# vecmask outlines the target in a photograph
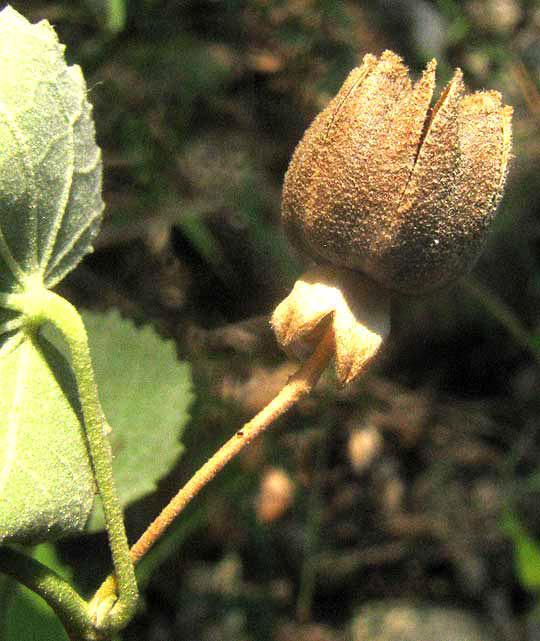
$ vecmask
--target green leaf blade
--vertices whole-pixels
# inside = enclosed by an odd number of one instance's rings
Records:
[[[517,575],[523,587],[530,592],[537,593],[540,589],[540,543],[534,540],[528,533],[517,515],[512,512],[508,512],[503,516],[502,527],[503,532],[512,540],[514,547],[514,564]]]
[[[52,27],[45,21],[33,25],[8,6],[0,14],[0,257],[4,264],[0,266],[0,287],[2,291],[24,291],[25,281],[30,277],[41,280],[47,287],[51,287],[73,268],[90,249],[92,242],[99,229],[104,205],[101,198],[101,153],[95,142],[95,134],[85,82],[79,66],[68,67],[64,60],[64,47],[60,45]]]
[[[13,584],[8,586],[10,599],[7,620],[0,622],[0,638],[11,639],[23,639],[27,641],[68,641],[67,634],[60,621],[50,607],[41,597],[13,579],[5,577]],[[60,560],[53,545],[47,542],[34,549],[32,556],[55,571],[67,580],[72,581],[73,577],[69,567]],[[2,595],[0,591],[0,600]]]
[[[121,318],[117,312],[98,314],[86,311],[82,314],[87,330],[102,407],[112,430],[109,438],[113,452],[113,472],[122,507],[155,490],[157,481],[169,472],[183,450],[180,438],[189,417],[189,408],[193,400],[192,384],[189,364],[178,361],[173,342],[159,337],[151,327],[136,328],[132,322]],[[104,528],[101,512],[97,505],[89,523],[90,531]]]
[[[0,399],[0,544],[9,542],[33,543],[54,539],[83,530],[94,501],[95,490],[92,471],[76,399],[75,384],[69,366],[57,350],[45,340],[29,337],[11,352],[0,360],[0,378],[3,387]]]

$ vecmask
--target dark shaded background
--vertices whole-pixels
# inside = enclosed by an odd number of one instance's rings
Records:
[[[440,87],[460,65],[469,89],[498,88],[514,109],[514,157],[505,197],[486,249],[472,274],[451,289],[427,298],[394,300],[392,337],[385,352],[364,379],[341,391],[329,371],[314,393],[200,495],[143,572],[144,600],[140,615],[121,637],[126,640],[345,640],[386,639],[382,632],[364,635],[353,623],[357,611],[371,601],[427,602],[466,609],[501,641],[538,640],[540,625],[533,617],[540,600],[522,570],[539,571],[533,547],[520,570],[512,556],[524,540],[507,536],[503,524],[510,514],[534,540],[540,539],[540,392],[540,228],[538,186],[540,175],[540,3],[512,0],[343,2],[328,0],[262,0],[240,1],[91,0],[66,2],[20,1],[12,5],[33,22],[45,17],[55,25],[70,61],[81,65],[86,76],[105,165],[106,220],[94,253],[67,279],[62,291],[79,306],[103,309],[114,306],[139,323],[149,323],[177,341],[179,354],[192,362],[198,401],[185,439],[186,453],[156,494],[128,510],[129,538],[135,538],[169,496],[224,439],[267,402],[294,369],[277,348],[268,326],[268,314],[288,292],[302,264],[279,228],[280,186],[289,159],[305,128],[367,51],[377,54],[389,47],[403,56],[416,75],[431,57],[437,56]],[[104,536],[62,543],[59,551],[80,570],[80,585],[95,588],[108,564]],[[274,511],[262,489],[272,482],[282,497]]]

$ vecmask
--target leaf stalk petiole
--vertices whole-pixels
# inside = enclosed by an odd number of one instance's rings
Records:
[[[111,632],[122,628],[133,616],[138,602],[138,591],[121,509],[112,474],[110,446],[104,431],[105,420],[98,396],[89,349],[87,335],[82,319],[73,305],[58,295],[38,284],[21,293],[0,294],[0,306],[20,312],[29,331],[36,331],[43,323],[50,322],[61,332],[69,348],[86,430],[88,446],[97,487],[101,498],[116,579],[118,593],[108,593],[104,602],[92,600],[90,611],[96,629]]]

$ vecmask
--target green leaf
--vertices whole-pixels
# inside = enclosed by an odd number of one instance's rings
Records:
[[[189,417],[188,410],[193,397],[189,364],[178,361],[173,342],[161,339],[151,327],[136,328],[132,322],[121,318],[117,312],[102,314],[84,312],[82,316],[88,331],[90,347],[103,410],[112,429],[110,436],[113,452],[113,471],[121,503],[123,507],[155,489],[157,481],[168,473],[182,451],[180,437]],[[95,510],[91,518],[90,529],[95,530],[104,528],[100,508]]]
[[[62,624],[48,604],[39,596],[21,584],[17,583],[12,579],[7,579],[12,582],[8,614],[3,624],[6,639],[30,641],[67,641],[68,637]],[[67,566],[60,561],[52,544],[44,544],[37,547],[32,556],[46,565],[68,580],[72,581],[72,574]]]
[[[0,359],[0,380],[3,384],[0,399],[0,544],[8,542],[33,543],[54,539],[83,529],[93,504],[94,492],[93,474],[82,429],[74,379],[68,364],[60,353],[47,340],[29,335],[15,349]]]
[[[106,5],[106,28],[112,33],[120,33],[125,28],[126,18],[126,4],[125,0],[107,0]]]
[[[540,543],[534,540],[525,529],[517,516],[512,513],[507,513],[504,517],[502,523],[503,532],[511,539],[514,545],[514,561],[516,572],[520,582],[525,589],[532,592],[538,592],[540,589]]]
[[[74,268],[91,248],[91,244],[99,229],[104,207],[101,195],[102,163],[100,149],[96,146],[91,104],[87,100],[87,89],[80,67],[67,65],[64,59],[64,49],[47,20],[33,25],[9,6],[0,12],[0,292],[24,292],[30,284],[40,283],[49,289]]]

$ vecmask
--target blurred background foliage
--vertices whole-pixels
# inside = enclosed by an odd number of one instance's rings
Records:
[[[76,0],[51,2],[25,0],[11,4],[33,22],[46,17],[55,27],[71,61],[83,66],[105,162],[106,220],[94,253],[67,281],[62,292],[80,306],[100,310],[114,307],[140,325],[149,324],[176,342],[179,355],[192,363],[196,400],[191,423],[183,435],[184,455],[155,492],[127,509],[129,535],[133,540],[173,492],[224,439],[268,401],[295,368],[277,349],[268,326],[268,314],[288,291],[303,264],[279,227],[280,187],[290,157],[305,128],[367,51],[377,54],[389,47],[403,56],[415,75],[435,55],[441,87],[459,65],[469,89],[498,88],[514,109],[514,156],[507,191],[487,246],[473,274],[449,290],[428,298],[395,300],[391,343],[366,377],[348,389],[338,390],[330,372],[314,393],[208,488],[139,569],[144,596],[141,612],[120,638],[154,641],[256,640],[357,641],[396,639],[539,641],[540,633],[538,590],[540,583],[540,312],[540,3],[536,0],[365,0]],[[109,566],[105,537],[94,535],[58,544],[54,555],[72,567],[82,590],[94,589]],[[40,623],[31,639],[60,638]],[[439,628],[419,629],[434,617]],[[438,606],[428,616],[419,604]]]

